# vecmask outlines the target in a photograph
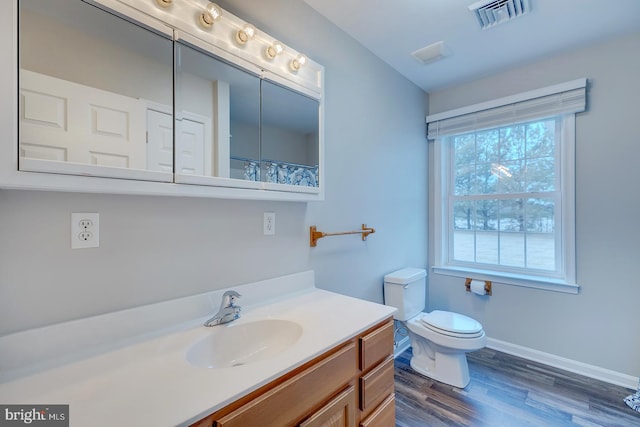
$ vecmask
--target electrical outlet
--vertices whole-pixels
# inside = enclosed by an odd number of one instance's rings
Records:
[[[74,249],[99,247],[99,213],[71,213],[71,248]]]
[[[275,212],[264,212],[263,223],[263,234],[266,235],[275,235]]]

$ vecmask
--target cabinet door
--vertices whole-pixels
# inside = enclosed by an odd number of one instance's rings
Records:
[[[350,386],[315,413],[306,420],[299,424],[299,427],[350,427],[355,425],[355,397],[356,395],[354,386]]]
[[[307,415],[309,410],[318,403],[326,400],[352,380],[355,372],[356,357],[355,344],[351,342],[343,348],[281,384],[225,416],[217,420],[214,426],[219,427],[245,427],[249,426],[276,427],[294,426]]]
[[[383,402],[377,407],[375,411],[362,421],[360,423],[359,427],[395,427],[395,396],[393,393]]]

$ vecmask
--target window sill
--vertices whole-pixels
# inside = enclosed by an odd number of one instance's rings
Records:
[[[530,276],[517,274],[499,273],[491,271],[461,267],[441,266],[436,266],[431,269],[436,274],[458,277],[472,277],[473,279],[488,280],[497,283],[552,291],[566,293],[575,294],[579,294],[579,285],[561,280],[536,276]]]

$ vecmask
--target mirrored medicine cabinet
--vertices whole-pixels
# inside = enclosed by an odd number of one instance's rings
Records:
[[[245,22],[229,14],[227,23],[214,22],[212,31],[197,25],[198,3],[204,9],[209,1],[175,2],[167,8],[152,0],[18,0],[18,170],[24,172],[40,172],[73,176],[165,183],[168,193],[180,194],[179,188],[201,187],[252,190],[275,194],[281,192],[311,195],[310,200],[321,195],[322,125],[322,67],[314,63],[311,73],[291,69],[288,57],[268,59],[262,46],[273,40],[259,31],[260,39],[248,41],[246,46],[225,38]],[[245,191],[246,198],[251,198],[252,191]]]

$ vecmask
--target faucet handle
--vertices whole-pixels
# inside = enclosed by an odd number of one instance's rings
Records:
[[[241,297],[242,295],[238,293],[239,292],[233,290],[229,290],[229,291],[224,292],[223,297],[229,296],[227,297]]]
[[[232,290],[229,290],[224,293],[222,298],[221,307],[227,306],[228,307],[235,307],[235,300],[241,296],[242,295],[237,292]]]

